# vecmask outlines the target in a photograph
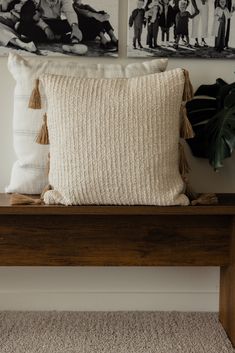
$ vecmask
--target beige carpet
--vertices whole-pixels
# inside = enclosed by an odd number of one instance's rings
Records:
[[[131,353],[235,353],[218,320],[218,316],[213,313],[186,313],[136,312],[14,312],[0,312],[0,353],[7,353]]]

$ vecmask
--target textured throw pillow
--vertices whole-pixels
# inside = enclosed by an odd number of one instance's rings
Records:
[[[27,194],[40,194],[44,186],[48,182],[47,169],[47,163],[49,147],[36,144],[35,142],[37,134],[40,129],[42,121],[42,117],[46,109],[44,93],[42,87],[40,87],[43,109],[33,110],[28,108],[29,98],[37,78],[44,73],[51,73],[72,76],[98,78],[104,77],[108,78],[117,77],[131,77],[165,71],[167,64],[167,59],[159,59],[141,63],[130,64],[126,66],[115,64],[92,64],[62,61],[39,61],[34,59],[26,60],[16,54],[9,54],[8,67],[16,82],[14,97],[13,139],[15,152],[18,160],[13,165],[10,183],[5,192],[11,193],[15,192]]]
[[[53,189],[44,193],[44,203],[49,204],[55,204],[59,203],[67,205],[95,204],[130,205],[189,205],[189,200],[184,194],[184,185],[179,170],[179,154],[178,150],[180,125],[180,111],[185,80],[184,71],[180,68],[163,73],[131,78],[99,79],[70,77],[46,74],[40,78],[45,90],[48,104],[47,120],[50,144],[50,163],[49,182]]]

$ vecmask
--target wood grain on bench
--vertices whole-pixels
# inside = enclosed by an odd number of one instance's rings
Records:
[[[220,205],[206,206],[173,206],[169,207],[147,206],[75,206],[71,207],[61,206],[10,206],[10,195],[0,194],[0,265],[57,266],[61,265],[72,266],[167,266],[189,265],[224,266],[229,263],[229,238],[231,231],[231,224],[235,211],[235,205],[232,201],[234,195],[221,195]]]

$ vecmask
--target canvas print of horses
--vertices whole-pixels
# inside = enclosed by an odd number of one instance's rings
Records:
[[[235,58],[235,0],[129,0],[128,27],[128,57],[167,57],[190,58]]]
[[[0,0],[0,55],[6,55],[11,51],[17,51],[24,55],[33,55],[56,56],[71,55],[78,56],[82,55],[91,56],[107,56],[118,57],[118,0],[21,0]]]

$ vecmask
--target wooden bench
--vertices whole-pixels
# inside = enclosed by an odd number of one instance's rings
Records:
[[[212,206],[164,207],[142,206],[79,206],[75,207],[53,206],[10,206],[10,195],[0,194],[0,265],[5,266],[220,266],[220,320],[235,347],[235,194],[229,194],[219,195],[219,204]]]

